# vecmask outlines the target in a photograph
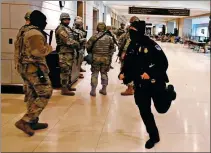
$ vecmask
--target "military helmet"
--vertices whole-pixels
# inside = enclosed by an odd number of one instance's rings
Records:
[[[131,17],[129,22],[132,23],[135,21],[139,21],[139,18],[137,16],[133,16]]]
[[[103,22],[99,22],[97,26],[97,31],[105,31],[106,29],[106,24]]]
[[[74,19],[74,23],[78,25],[83,25],[83,21],[82,17],[78,16]]]
[[[82,21],[82,17],[78,16],[76,16],[74,20],[75,21]]]
[[[60,21],[64,19],[71,19],[69,14],[67,13],[62,13],[60,16]]]
[[[32,12],[30,11],[26,13],[24,17],[26,19],[24,20],[29,20],[30,18],[30,16]]]
[[[106,26],[106,30],[112,30],[112,26]]]

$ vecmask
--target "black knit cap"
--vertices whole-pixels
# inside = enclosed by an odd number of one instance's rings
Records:
[[[37,10],[35,10],[31,13],[30,18],[30,20],[31,24],[38,27],[42,30],[44,30],[46,25],[47,25],[46,19],[47,19],[45,15],[41,12]]]
[[[131,26],[137,29],[138,32],[143,35],[145,34],[146,25],[145,21],[135,21],[131,23]]]

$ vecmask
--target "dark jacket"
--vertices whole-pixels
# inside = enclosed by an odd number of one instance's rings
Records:
[[[158,44],[145,35],[144,37],[144,43],[134,43],[132,40],[128,47],[125,58],[124,63],[124,65],[120,74],[124,74],[125,77],[124,82],[126,84],[134,80],[134,84],[138,84],[141,83],[141,76],[145,71],[150,77],[150,79],[154,79],[158,81],[170,82],[166,73],[166,72],[168,68],[168,61],[163,51]]]

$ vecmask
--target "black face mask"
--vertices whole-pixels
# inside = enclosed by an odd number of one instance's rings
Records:
[[[142,33],[144,32],[135,31],[130,29],[129,31],[130,37],[132,44],[137,43],[141,45],[146,45],[148,41],[147,38],[148,37],[144,37],[146,36]]]
[[[132,30],[130,28],[129,32],[131,41],[132,40],[133,41],[138,41],[139,37],[139,35],[138,31]]]
[[[67,23],[62,22],[63,25],[67,27],[68,26],[70,25]]]
[[[64,18],[61,22],[64,26],[68,27],[70,23],[65,23],[64,20]]]

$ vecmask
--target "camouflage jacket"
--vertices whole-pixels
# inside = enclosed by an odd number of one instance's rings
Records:
[[[87,32],[77,28],[73,27],[73,29],[76,33],[80,34],[79,35],[80,49],[85,49],[86,41],[86,39],[85,39],[87,35]]]
[[[57,50],[61,53],[74,52],[74,50],[79,48],[79,43],[77,39],[78,39],[73,30],[68,26],[67,27],[62,24],[61,24],[56,28],[55,32],[57,47],[59,46],[59,50]]]
[[[111,32],[107,31],[108,33],[105,35],[111,36],[113,40],[114,44],[114,49],[112,50],[113,54],[116,50],[116,45],[118,45],[118,43],[117,43],[115,35],[110,31]]]
[[[120,52],[126,52],[127,48],[126,43],[128,46],[127,41],[128,40],[130,40],[130,36],[128,31],[127,33],[122,34],[119,39],[118,44],[119,48],[118,48]]]
[[[94,35],[88,40],[86,48],[88,53],[92,53],[93,55],[102,56],[109,56],[113,55],[113,52],[115,48],[114,42],[112,37],[108,35],[106,35],[106,34],[95,43],[92,50],[91,49],[91,48],[93,44],[96,40],[98,38],[104,34],[104,32],[100,32]]]
[[[125,31],[125,30],[121,28],[119,28],[116,33],[118,39],[123,33],[124,35]]]
[[[30,29],[30,26],[29,25],[25,25],[21,27],[16,37],[16,39],[14,45],[15,50],[14,51],[14,56],[15,68],[17,68],[17,64],[19,63],[20,57],[20,49],[19,51],[20,45],[23,45],[19,43],[19,39],[21,35],[22,34]]]
[[[41,65],[43,70],[47,72],[49,72],[45,57],[46,56],[51,52],[52,52],[52,47],[47,44],[47,42],[46,38],[37,27],[31,25],[27,27],[27,31],[26,28],[23,34],[22,32],[22,39],[23,37],[22,41],[18,41],[19,39],[16,40],[15,46],[18,47],[16,51],[19,52],[19,62],[21,65],[28,64],[36,64],[35,67],[34,71],[32,70],[29,71],[31,72],[35,72],[36,71],[36,67],[37,65]],[[20,38],[21,36],[20,34],[18,34],[18,38]],[[25,70],[24,72],[26,72]]]

